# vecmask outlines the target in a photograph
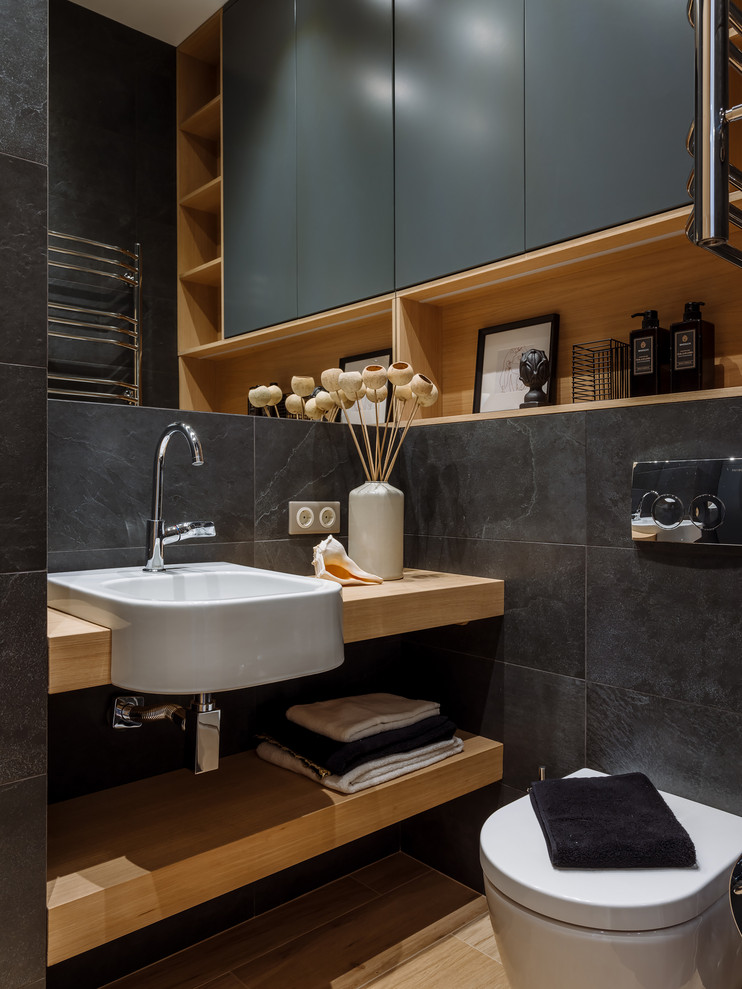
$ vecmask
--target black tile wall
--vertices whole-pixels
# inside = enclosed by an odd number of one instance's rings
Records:
[[[0,214],[3,219],[3,234],[0,238],[0,416],[2,420],[0,488],[0,687],[7,702],[0,739],[0,914],[0,986],[4,989],[43,984],[46,950],[45,872],[46,848],[46,494],[46,209],[47,187],[47,0],[0,0]]]
[[[50,0],[50,43],[49,200],[50,228],[130,249],[138,242],[142,245],[143,269],[142,312],[142,396],[145,405],[178,408],[176,333],[176,253],[175,48],[65,0]]]
[[[45,849],[46,789],[43,775],[30,779],[25,779],[0,787],[0,841],[3,880],[0,886],[0,914],[4,919],[0,929],[0,956],[2,963],[0,982],[4,989],[18,989],[44,976],[46,948],[46,912],[44,891],[46,880]]]
[[[45,164],[47,160],[47,93],[46,74],[47,52],[47,0],[24,0],[23,4],[14,0],[0,0],[0,24],[4,25],[0,37],[0,63],[2,67],[2,87],[0,91],[0,154]]]

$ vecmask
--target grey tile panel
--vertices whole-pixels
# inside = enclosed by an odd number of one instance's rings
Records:
[[[742,676],[739,659],[742,642],[742,614],[739,609],[739,588],[742,575],[742,551],[726,559],[698,547],[668,546],[656,547],[644,546],[626,550],[594,548],[588,549],[587,644],[587,674],[589,680],[686,702],[739,711],[742,706]]]
[[[46,656],[46,573],[0,574],[0,692],[6,700],[0,743],[0,785],[24,778],[42,775],[46,770],[46,709],[48,678]]]
[[[46,458],[46,395],[47,381],[45,368],[0,364],[0,421],[13,427],[6,429],[1,445],[3,461],[0,477],[0,518],[2,522],[2,541],[0,545],[0,573],[43,570],[46,566],[46,491],[44,483]]]
[[[492,540],[408,536],[406,540],[406,564],[429,569],[503,579],[505,583],[505,613],[500,622],[495,658],[512,663],[570,676],[584,677],[585,550],[579,546]],[[476,640],[477,630],[468,625],[464,628],[437,629],[424,633],[429,641],[450,642],[454,651],[469,651],[477,646],[464,644]]]
[[[145,522],[151,512],[152,470],[157,442],[165,426],[182,420],[195,428],[203,444],[205,465],[194,469],[184,437],[174,436],[168,449],[164,477],[164,515],[166,523],[204,518],[215,521],[218,542],[245,542],[253,539],[253,425],[250,417],[142,408],[122,408],[82,402],[51,401],[49,430],[50,552],[86,549],[126,549],[145,546]],[[198,555],[210,540],[205,540],[194,548]]]
[[[0,325],[2,329],[2,362],[36,366],[46,368],[47,352],[46,299],[47,275],[46,218],[46,168],[42,165],[0,154],[0,214],[3,225],[3,235],[0,241]]]
[[[400,456],[401,464],[393,482],[405,493],[405,531],[416,534],[476,538],[584,544],[585,538],[585,455],[584,448],[585,414],[573,413],[444,424],[431,429],[424,428],[410,429]]]
[[[47,159],[47,92],[46,75],[47,53],[47,0],[24,0],[23,4],[14,0],[0,0],[0,23],[4,26],[0,38],[0,154],[5,154],[45,164]]]
[[[635,461],[718,458],[742,455],[742,400],[737,397],[590,412],[586,418],[587,540],[590,545],[615,546],[632,546],[630,527],[632,466]]]
[[[742,773],[737,755],[742,744],[742,715],[737,711],[717,709],[601,684],[588,684],[586,757],[591,767],[609,773],[643,771],[659,788],[742,816]]]
[[[44,978],[45,968],[46,936],[46,782],[43,775],[0,787],[0,820],[2,824],[2,864],[3,880],[0,886],[0,915],[4,919],[0,929],[0,956],[3,962],[0,984],[5,989],[16,989]]]

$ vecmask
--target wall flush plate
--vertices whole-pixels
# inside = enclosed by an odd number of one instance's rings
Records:
[[[289,534],[325,534],[336,533],[340,531],[340,501],[290,501],[289,506]]]

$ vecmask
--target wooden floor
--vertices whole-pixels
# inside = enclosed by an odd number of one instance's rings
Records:
[[[111,989],[360,989],[508,989],[483,897],[400,852],[109,985]]]

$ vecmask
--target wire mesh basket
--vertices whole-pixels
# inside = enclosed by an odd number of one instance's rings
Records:
[[[614,339],[605,339],[598,341],[573,345],[572,366],[572,397],[574,402],[596,401],[629,397],[629,361],[630,349],[628,344]]]

